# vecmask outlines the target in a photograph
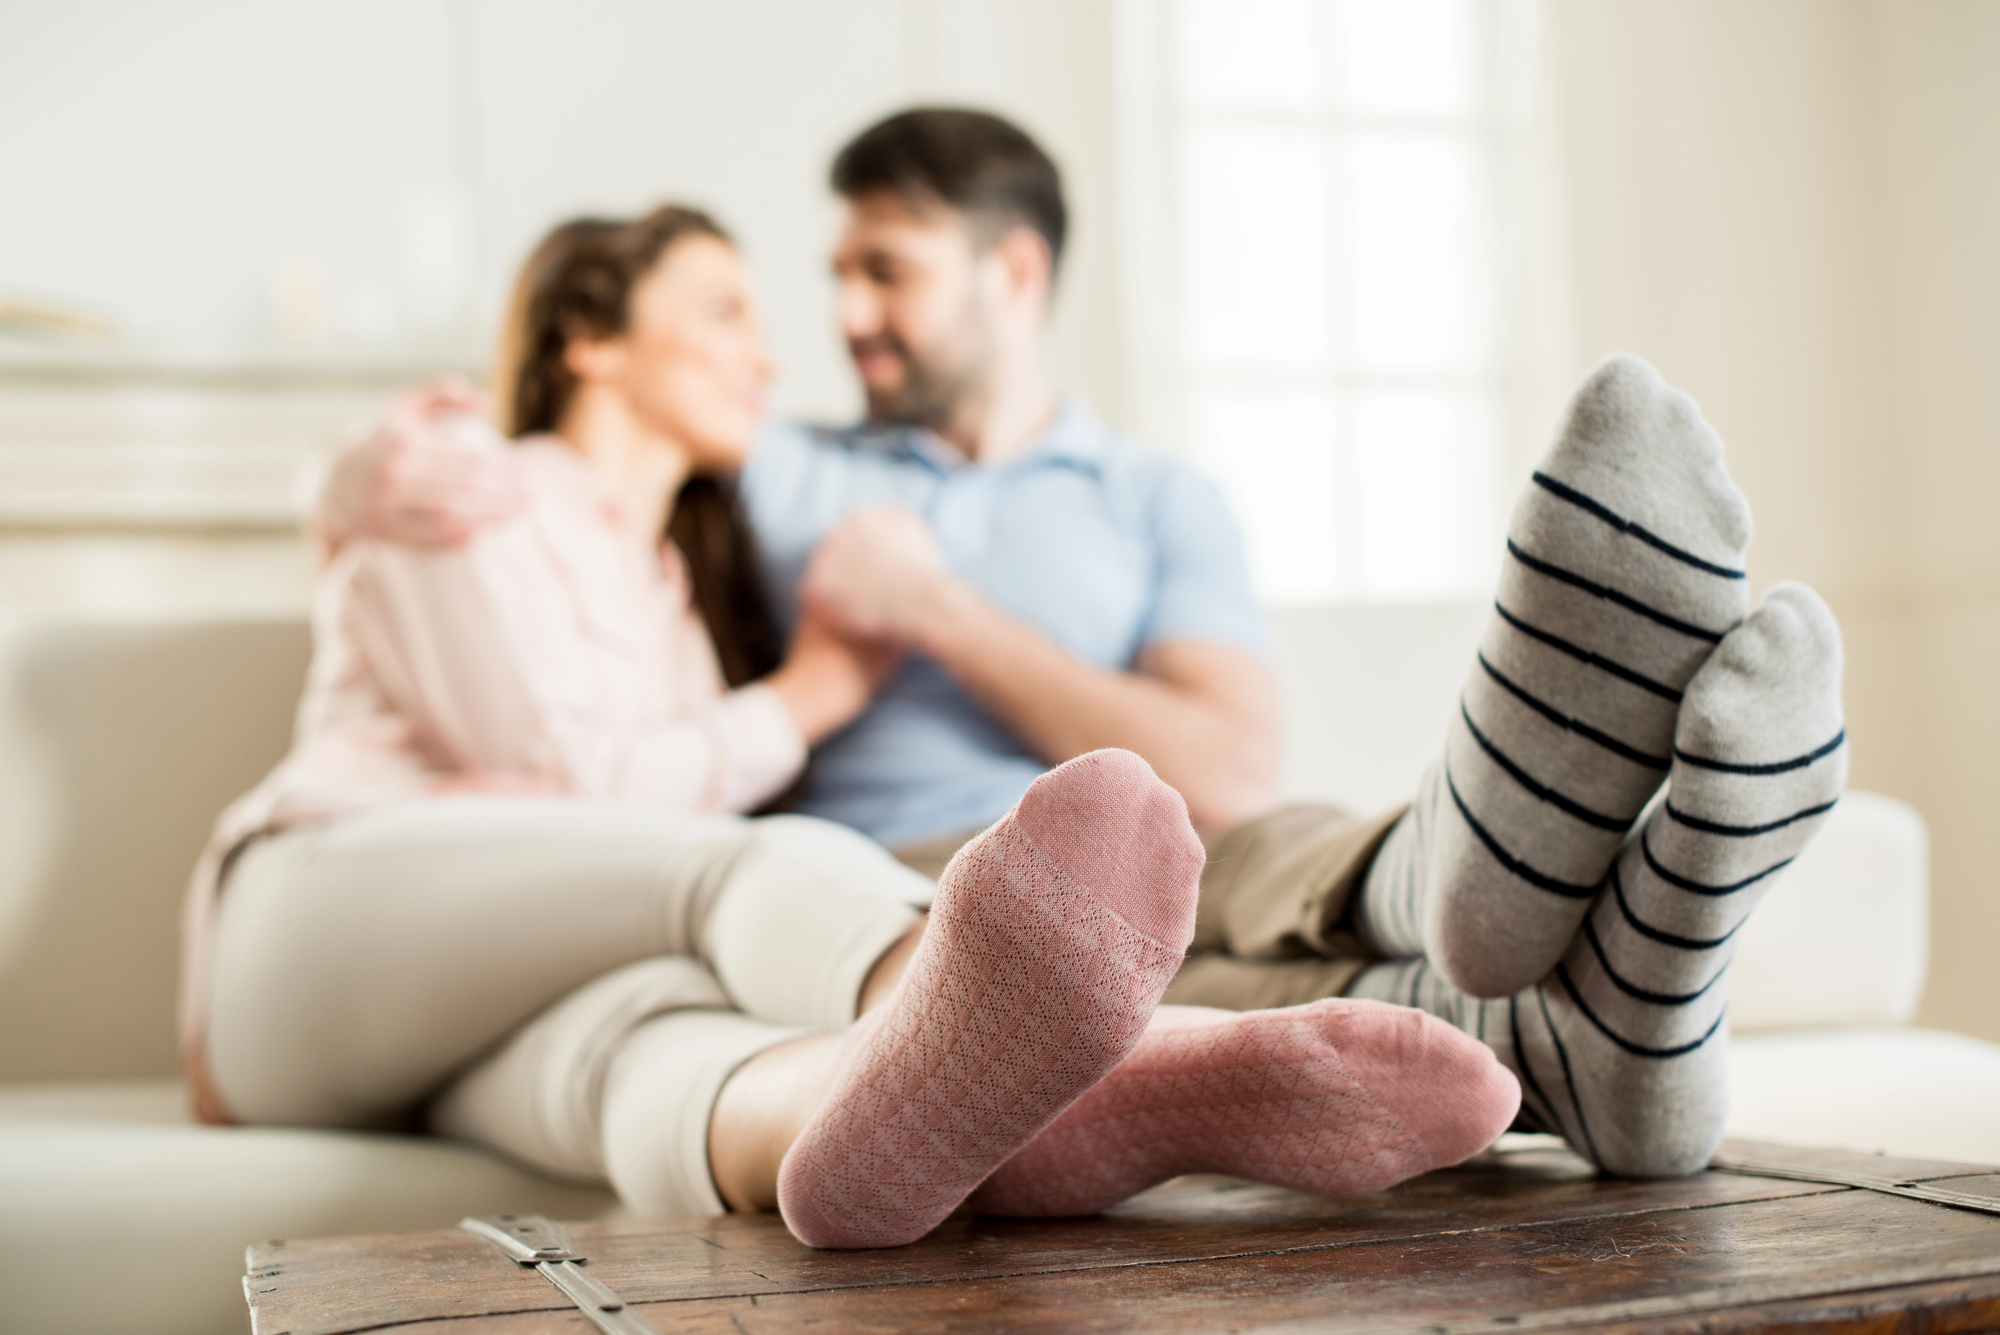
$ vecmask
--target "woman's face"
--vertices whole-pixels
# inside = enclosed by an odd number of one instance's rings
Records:
[[[748,456],[761,417],[763,393],[773,369],[747,275],[735,248],[714,237],[697,235],[676,240],[635,286],[630,294],[621,383],[636,416],[688,450],[691,469],[698,473],[735,472]]]

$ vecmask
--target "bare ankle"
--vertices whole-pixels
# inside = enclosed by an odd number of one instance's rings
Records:
[[[719,1091],[709,1128],[709,1167],[718,1193],[731,1211],[749,1213],[776,1209],[778,1166],[812,1114],[829,1079],[840,1040],[832,1035],[814,1035],[770,1048],[739,1067]]]
[[[921,942],[928,916],[914,925],[878,959],[864,980],[858,1000],[857,1014],[864,1013],[887,999],[902,977]]]

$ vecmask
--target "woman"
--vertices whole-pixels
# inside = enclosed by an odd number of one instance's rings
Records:
[[[990,1207],[1026,1214],[1096,1206],[1190,1166],[1226,1167],[1321,1190],[1368,1189],[1477,1150],[1511,1118],[1516,1092],[1481,1047],[1414,1013],[1343,1001],[1274,1020],[1195,1015],[1147,1028],[1190,933],[1201,854],[1178,798],[1127,753],[1096,752],[1048,776],[948,871],[925,929],[930,884],[851,831],[800,817],[739,821],[790,783],[810,746],[864,707],[880,657],[806,620],[783,653],[750,583],[748,545],[720,483],[749,449],[769,368],[741,264],[719,227],[699,213],[669,206],[632,222],[585,220],[557,228],[528,261],[513,302],[497,380],[524,487],[516,511],[460,546],[426,552],[363,539],[344,543],[324,575],[315,610],[316,652],[292,755],[224,815],[191,888],[183,1030],[198,1108],[206,1119],[348,1126],[399,1124],[426,1107],[432,1126],[489,1143],[549,1171],[610,1182],[641,1213],[784,1207],[795,1233],[819,1245],[880,1245],[916,1238],[991,1177]],[[1151,1109],[1218,1075],[1217,1062],[1290,1072],[1290,1117],[1394,1126],[1296,1165],[1272,1148],[1214,1164],[1129,1155],[1085,1197],[1039,1190],[1135,1102]],[[448,397],[411,401],[400,410],[482,449],[504,448]]]

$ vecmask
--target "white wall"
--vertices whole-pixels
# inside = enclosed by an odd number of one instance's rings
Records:
[[[310,559],[282,530],[290,500],[283,484],[250,487],[233,514],[220,514],[202,479],[280,476],[371,401],[443,364],[480,366],[512,268],[547,225],[583,210],[635,210],[670,197],[709,206],[742,240],[761,284],[782,372],[773,397],[779,410],[838,420],[859,402],[832,324],[825,259],[838,213],[823,183],[834,150],[877,116],[922,99],[983,105],[1024,122],[1065,168],[1074,224],[1053,329],[1056,375],[1115,424],[1130,421],[1116,246],[1111,0],[351,0],[333,5],[258,0],[0,0],[0,292],[58,298],[113,314],[124,340],[94,353],[168,365],[131,381],[33,378],[42,353],[0,338],[0,607],[185,616],[304,607]],[[336,382],[304,394],[283,383],[300,366],[330,368]]]
[[[1729,465],[1758,517],[1749,568],[1757,585],[1802,578],[1823,592],[1844,626],[1853,782],[1910,800],[1931,823],[1935,869],[1932,970],[1920,1020],[2000,1040],[2000,905],[1990,853],[2000,729],[1992,666],[2000,657],[2000,144],[2000,6],[1975,0],[1553,0],[1557,52],[1550,66],[1566,163],[1575,372],[1611,349],[1638,350],[1696,396],[1727,442]]]
[[[858,401],[831,327],[824,262],[835,214],[823,183],[832,152],[873,118],[918,98],[976,102],[1023,120],[1067,168],[1079,231],[1058,318],[1057,353],[1064,379],[1122,419],[1126,392],[1115,280],[1109,0],[731,0],[357,0],[311,5],[238,0],[91,0],[62,4],[0,0],[0,288],[68,297],[112,312],[133,337],[159,345],[235,350],[291,335],[322,343],[443,345],[477,354],[512,267],[548,224],[583,209],[633,210],[669,197],[709,205],[739,234],[760,276],[784,373],[776,399],[787,410],[844,417]]]

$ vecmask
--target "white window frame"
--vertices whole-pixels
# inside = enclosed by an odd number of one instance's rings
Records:
[[[1535,0],[1470,0],[1476,101],[1463,115],[1448,117],[1356,113],[1324,98],[1316,105],[1279,109],[1204,105],[1181,90],[1178,77],[1179,0],[1120,0],[1117,81],[1126,299],[1139,423],[1147,439],[1196,462],[1230,490],[1229,460],[1204,457],[1199,428],[1205,404],[1225,395],[1312,395],[1330,401],[1337,417],[1313,472],[1333,479],[1323,510],[1335,553],[1322,577],[1274,581],[1269,570],[1256,570],[1259,533],[1249,535],[1260,598],[1282,604],[1428,601],[1471,597],[1492,584],[1512,463],[1523,453],[1511,412],[1509,338],[1520,308],[1521,231],[1510,211],[1520,192],[1531,90]],[[1351,313],[1343,283],[1342,203],[1334,187],[1342,155],[1360,134],[1387,129],[1449,136],[1470,151],[1483,188],[1484,352],[1473,365],[1396,369],[1363,366],[1335,335],[1331,346],[1311,361],[1225,359],[1196,351],[1190,331],[1192,271],[1183,258],[1188,234],[1180,166],[1189,138],[1204,128],[1243,126],[1307,132],[1317,144],[1328,188],[1326,254],[1328,324],[1337,330]],[[1467,421],[1484,421],[1484,440],[1464,443],[1480,473],[1461,525],[1471,528],[1449,574],[1417,590],[1369,577],[1361,545],[1369,502],[1354,422],[1358,403],[1386,392],[1470,406]],[[1331,59],[1327,16],[1341,0],[1319,0],[1319,60]],[[1239,514],[1239,522],[1255,531],[1260,516]]]

